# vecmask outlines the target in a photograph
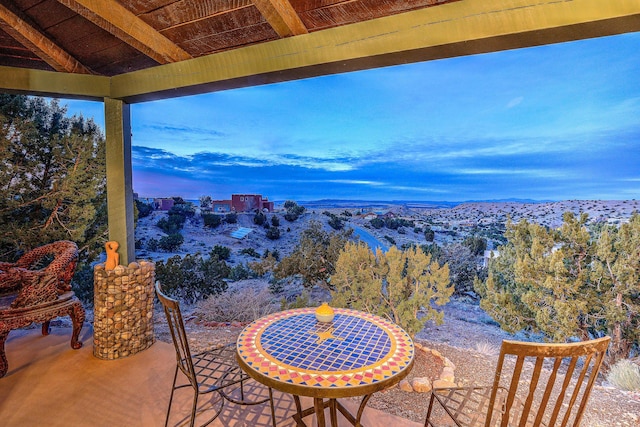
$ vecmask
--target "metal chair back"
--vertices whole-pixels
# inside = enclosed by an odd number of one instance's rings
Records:
[[[170,331],[176,355],[177,365],[184,374],[195,389],[198,389],[198,384],[191,353],[180,308],[179,302],[166,295],[162,290],[159,282],[155,282],[155,287],[156,293],[166,315],[168,327]]]

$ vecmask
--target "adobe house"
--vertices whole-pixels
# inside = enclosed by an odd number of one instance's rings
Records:
[[[269,212],[273,212],[273,202],[271,202],[265,197],[261,195],[253,194],[233,194],[231,202],[233,210],[237,212],[250,212],[256,210],[266,210]]]
[[[311,2],[304,0],[241,0],[229,2],[207,2],[203,8],[199,2],[168,2],[160,0],[124,1],[47,0],[32,2],[13,0],[0,3],[0,92],[102,101],[105,113],[109,240],[119,241],[120,262],[125,265],[134,259],[134,227],[131,152],[130,104],[380,67],[556,43],[640,31],[640,0],[459,0],[417,0],[409,2],[374,0]]]

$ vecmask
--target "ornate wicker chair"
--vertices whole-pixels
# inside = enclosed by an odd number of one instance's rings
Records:
[[[216,419],[222,410],[225,400],[241,405],[254,405],[270,401],[273,427],[276,425],[272,391],[269,387],[269,397],[255,401],[246,400],[244,394],[244,382],[251,378],[243,372],[238,365],[235,358],[236,350],[235,343],[230,344],[194,355],[191,354],[178,301],[170,298],[162,292],[160,283],[156,282],[155,287],[158,298],[163,307],[165,313],[175,349],[177,362],[173,382],[165,423],[165,427],[168,425],[174,393],[177,389],[185,387],[192,387],[194,391],[194,396],[190,418],[190,426],[194,427],[199,395],[215,392],[220,395],[219,406],[214,415],[201,426],[206,426]],[[187,377],[188,383],[176,385],[179,370]],[[235,398],[230,395],[229,390],[235,386],[240,390],[240,399]]]
[[[584,411],[593,385],[596,379],[611,337],[605,337],[596,340],[567,344],[546,344],[503,341],[494,379],[493,385],[488,387],[470,387],[440,388],[432,390],[425,427],[440,425],[500,427],[579,426]]]
[[[5,353],[5,342],[8,335],[11,330],[25,327],[33,323],[42,323],[42,335],[47,336],[50,331],[49,325],[51,320],[57,317],[68,315],[72,319],[73,329],[71,339],[71,347],[78,350],[82,345],[79,336],[85,317],[85,311],[81,303],[71,291],[58,295],[58,278],[54,274],[45,272],[32,272],[22,269],[10,269],[11,274],[20,277],[21,286],[20,291],[0,296],[0,378],[7,374],[8,364]]]
[[[73,328],[71,343],[72,349],[79,349],[82,345],[78,338],[85,319],[84,307],[71,290],[70,282],[76,265],[78,253],[75,243],[67,241],[60,241],[42,246],[27,253],[15,263],[0,263],[0,378],[6,374],[8,366],[4,348],[6,339],[11,330],[25,327],[33,323],[42,323],[42,335],[48,335],[50,331],[50,321],[54,318],[67,315],[71,317]]]
[[[74,274],[78,256],[78,249],[76,244],[70,241],[62,240],[38,247],[26,253],[14,263],[0,262],[0,292],[12,291],[20,287],[20,278],[9,271],[13,268],[19,268],[34,272],[49,273],[53,274],[57,277],[58,281],[57,285],[59,294],[71,291],[71,280]]]

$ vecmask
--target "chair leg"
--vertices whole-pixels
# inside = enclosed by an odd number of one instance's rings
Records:
[[[194,397],[190,422],[190,427],[194,427],[197,408],[198,399],[199,395],[198,390],[194,390]]]
[[[175,388],[178,372],[178,366],[176,365],[172,387],[171,393],[169,401],[165,423],[165,427],[168,427],[169,420],[172,403],[172,401],[176,387]]]
[[[430,400],[426,417],[424,427],[426,427],[433,426],[433,425],[430,421],[430,417],[432,412],[434,399],[433,392],[432,393],[430,397]]]

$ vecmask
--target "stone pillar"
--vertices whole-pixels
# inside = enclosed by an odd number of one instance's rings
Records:
[[[131,262],[127,267],[120,265],[109,271],[104,269],[104,264],[97,264],[94,268],[94,356],[98,358],[112,360],[132,355],[148,348],[154,343],[153,316],[154,287],[155,277],[155,265],[150,261]]]

